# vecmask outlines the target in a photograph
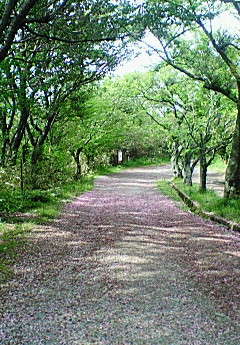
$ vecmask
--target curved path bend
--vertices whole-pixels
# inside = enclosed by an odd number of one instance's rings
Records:
[[[0,343],[4,345],[94,345],[240,345],[239,302],[240,270],[239,235],[182,210],[166,197],[159,193],[156,188],[156,180],[160,178],[171,178],[168,166],[154,167],[129,169],[114,175],[99,177],[96,181],[94,190],[83,194],[65,206],[60,216],[51,225],[35,227],[15,267],[16,276],[2,291],[0,338]]]

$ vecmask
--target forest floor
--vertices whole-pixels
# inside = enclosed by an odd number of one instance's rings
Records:
[[[0,312],[0,343],[4,345],[75,345],[208,345],[240,345],[240,298],[239,294],[240,278],[240,235],[182,210],[168,198],[157,191],[156,180],[160,178],[170,178],[169,165],[158,167],[149,167],[128,169],[116,174],[96,178],[94,190],[82,194],[64,207],[59,217],[50,224],[35,227],[29,237],[15,266],[15,277],[1,290],[2,294]]]

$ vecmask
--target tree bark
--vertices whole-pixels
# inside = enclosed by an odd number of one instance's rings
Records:
[[[12,164],[15,165],[16,163],[17,158],[19,149],[20,148],[25,131],[28,120],[30,114],[29,105],[27,94],[27,78],[28,70],[28,66],[20,69],[19,72],[20,82],[20,86],[18,90],[18,100],[20,107],[20,116],[14,137],[11,143],[12,147],[11,148],[13,153],[12,158]],[[15,88],[14,84],[12,88]],[[23,54],[25,57],[25,52]]]
[[[172,166],[173,174],[175,178],[183,178],[182,169],[180,167],[179,163],[179,159],[182,149],[180,145],[180,147],[174,142],[172,145],[172,153],[171,162]]]
[[[183,172],[184,184],[186,184],[192,186],[192,175],[193,171],[191,165],[191,158],[192,154],[191,153],[187,153],[184,155],[183,164]]]
[[[78,148],[75,154],[74,153],[74,158],[76,165],[76,172],[75,176],[77,180],[80,176],[81,178],[82,173],[82,169],[81,164],[80,155],[82,151],[82,148]]]
[[[199,157],[194,159],[193,154],[193,152],[189,152],[185,153],[183,161],[183,173],[184,183],[189,185],[192,186],[192,177],[195,167],[199,160]]]
[[[237,196],[240,196],[240,83],[239,81],[238,87],[239,93],[238,108],[238,112],[236,121],[236,125],[235,129],[232,143],[232,147],[229,159],[225,177],[225,182],[224,197],[227,198],[233,198]]]
[[[50,114],[46,122],[44,129],[36,142],[32,152],[31,161],[32,166],[34,166],[37,162],[41,160],[42,156],[43,148],[43,146],[54,123],[55,121],[56,115],[57,117],[58,112],[56,113]]]
[[[75,178],[77,179],[81,177],[82,173],[82,168],[80,156],[82,151],[83,151],[83,147],[79,147],[76,151],[76,153],[74,150],[70,150],[71,155],[73,158],[76,164],[76,169]]]
[[[18,126],[13,140],[12,147],[13,156],[12,158],[12,162],[15,166],[16,163],[18,152],[20,146],[24,135],[25,130],[29,115],[29,111],[26,106],[24,106],[21,111],[21,114]]]
[[[206,156],[205,152],[201,152],[200,163],[200,189],[205,191],[206,190],[207,180],[207,165]]]
[[[1,165],[4,165],[5,163],[5,159],[7,144],[7,128],[6,119],[6,115],[5,113],[0,111],[0,120],[2,136],[1,153]]]
[[[12,14],[14,8],[17,2],[16,0],[11,1],[9,0],[5,7],[4,13],[2,18],[0,22],[0,32],[1,36],[4,36],[4,40],[2,45],[0,49],[0,62],[4,60],[13,44],[15,36],[16,36],[19,29],[23,27],[25,19],[31,10],[39,0],[29,0],[24,2],[18,13]],[[5,31],[5,36],[4,34]]]

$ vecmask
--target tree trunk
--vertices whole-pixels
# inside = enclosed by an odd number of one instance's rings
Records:
[[[12,145],[13,156],[12,158],[12,162],[15,166],[16,163],[18,152],[23,138],[26,126],[27,121],[29,116],[29,112],[26,106],[25,108],[25,105],[21,111],[21,114],[19,122],[14,138]]]
[[[42,159],[43,149],[44,144],[53,125],[56,117],[58,113],[54,113],[50,115],[45,125],[44,129],[36,142],[34,147],[33,148],[31,159],[31,165],[33,166],[39,161]]]
[[[81,176],[82,172],[80,159],[80,155],[78,155],[75,157],[76,167],[76,175],[75,173],[76,178],[82,177]]]
[[[74,155],[74,159],[76,164],[76,169],[75,178],[77,179],[81,177],[82,173],[82,168],[81,164],[80,155],[83,149],[82,146],[80,149],[79,147]]]
[[[174,142],[172,145],[172,153],[171,162],[172,166],[173,174],[175,178],[183,178],[182,170],[179,165],[179,159],[182,149],[180,145],[180,147]]]
[[[20,117],[16,130],[14,137],[11,143],[12,147],[12,164],[15,165],[16,163],[17,158],[19,149],[21,145],[30,113],[27,95],[27,76],[26,78],[28,66],[20,69],[20,85],[18,93],[19,104],[21,110]]]
[[[191,153],[187,153],[184,155],[183,166],[183,172],[184,184],[186,184],[192,186],[192,176],[193,170],[191,166],[191,161],[192,155]]]
[[[200,163],[200,189],[205,191],[206,190],[207,178],[207,164],[205,152],[201,152]]]
[[[3,144],[2,142],[1,153],[1,159],[0,163],[2,167],[3,166],[5,165],[5,159],[7,144],[6,140],[4,138]]]
[[[37,162],[41,161],[43,154],[43,145],[39,145],[39,143],[36,143],[36,144],[33,149],[31,156],[31,166],[34,167],[37,163]]]
[[[240,195],[240,82],[238,86],[239,90],[238,111],[236,125],[233,138],[232,147],[228,163],[227,170],[226,168],[225,184],[224,197],[229,198],[233,198]]]
[[[0,111],[0,117],[1,133],[2,137],[1,150],[1,165],[4,165],[5,163],[5,159],[7,144],[6,136],[7,130],[6,118],[6,114],[4,113],[3,112],[1,108]]]

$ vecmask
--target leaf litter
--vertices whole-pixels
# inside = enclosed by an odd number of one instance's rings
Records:
[[[15,277],[7,285],[2,287],[1,319],[0,334],[1,344],[28,345],[40,344],[117,345],[143,344],[158,345],[198,345],[239,345],[240,338],[239,288],[240,284],[239,235],[189,213],[181,210],[169,199],[159,193],[155,187],[155,181],[160,178],[170,178],[169,165],[158,167],[128,169],[117,174],[99,177],[96,181],[94,190],[81,195],[65,206],[60,216],[50,224],[35,227],[28,239],[15,266]]]

